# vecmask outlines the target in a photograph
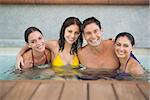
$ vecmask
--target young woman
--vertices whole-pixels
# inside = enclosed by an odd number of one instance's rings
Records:
[[[81,27],[81,23],[79,19],[75,17],[70,17],[66,19],[63,24],[60,31],[60,36],[58,41],[48,41],[47,43],[47,47],[51,49],[53,51],[52,58],[52,65],[55,72],[59,75],[65,75],[69,73],[76,74],[77,74],[77,72],[76,68],[80,67],[79,66],[79,61],[77,55],[77,49],[82,46],[83,39],[82,38]]]
[[[26,69],[33,68],[39,65],[46,64],[48,64],[49,63],[51,59],[49,58],[51,57],[50,52],[49,50],[45,49],[45,45],[44,38],[42,33],[38,28],[34,27],[30,27],[26,29],[24,34],[24,38],[26,43],[29,48],[26,52],[22,55],[24,64],[22,65],[21,66],[22,69]]]
[[[125,32],[121,32],[123,33],[120,33],[116,36],[115,41],[115,52],[118,58],[119,58],[120,64],[119,73],[124,73],[132,75],[139,75],[144,74],[144,70],[139,62],[134,56],[132,53],[135,43],[134,37],[129,33]]]
[[[52,52],[52,56],[51,54],[52,60],[52,67],[56,74],[60,76],[63,76],[69,73],[76,74],[78,74],[77,70],[76,70],[79,66],[79,61],[77,56],[77,52],[78,48],[82,46],[83,40],[81,30],[81,23],[79,19],[75,17],[68,17],[63,23],[63,24],[60,31],[60,36],[58,41],[56,40],[50,40],[46,42],[46,47],[50,49]],[[18,58],[17,63],[22,63],[21,58],[21,53],[22,55],[27,48],[27,46],[23,48],[18,55]],[[17,68],[19,68],[18,66]]]

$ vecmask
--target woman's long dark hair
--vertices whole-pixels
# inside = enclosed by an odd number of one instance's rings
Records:
[[[77,53],[77,49],[82,46],[83,40],[81,29],[81,25],[82,25],[79,19],[75,17],[68,17],[63,23],[63,24],[60,31],[60,36],[58,41],[59,45],[59,51],[63,51],[64,50],[65,40],[64,33],[65,35],[65,29],[69,26],[75,24],[79,27],[79,32],[80,34],[78,38],[72,45],[70,52],[70,54],[74,54]]]

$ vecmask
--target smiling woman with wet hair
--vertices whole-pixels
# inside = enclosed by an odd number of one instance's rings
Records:
[[[48,64],[50,61],[50,51],[46,49],[45,50],[45,45],[44,38],[42,33],[38,28],[34,27],[30,27],[26,29],[24,34],[24,38],[26,43],[29,48],[22,56],[23,56],[24,65],[21,66],[22,69],[26,69],[33,68],[39,65],[46,64]]]
[[[127,73],[133,75],[139,75],[144,74],[144,70],[139,62],[134,56],[132,53],[133,49],[134,49],[135,41],[134,37],[132,36],[133,35],[127,32],[123,32],[121,33],[120,33],[116,36],[115,41],[115,52],[118,58],[119,58],[120,64],[119,72],[122,73]]]

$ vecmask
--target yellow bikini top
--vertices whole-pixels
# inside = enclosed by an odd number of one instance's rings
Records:
[[[65,66],[62,59],[61,58],[59,54],[54,58],[53,62],[52,60],[52,65],[56,67],[58,67]],[[71,65],[72,67],[79,66],[79,61],[77,55],[75,54],[72,61]]]
[[[54,58],[54,60],[52,62],[52,68],[58,76],[68,75],[67,74],[67,73],[71,73],[75,75],[79,74],[78,70],[76,68],[80,67],[79,66],[79,62],[78,58],[76,54],[74,56],[70,67],[74,69],[71,69],[71,70],[67,68],[67,69],[63,66],[67,66],[63,63],[63,60],[61,58],[59,54]]]

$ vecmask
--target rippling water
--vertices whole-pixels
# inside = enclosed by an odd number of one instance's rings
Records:
[[[41,79],[39,80],[44,79],[51,79],[51,78],[54,74],[54,72],[49,68],[48,67],[44,68],[38,68],[27,70],[21,70],[23,71],[17,70],[16,71],[15,66],[11,66],[10,69],[5,72],[1,74],[1,80],[25,80],[23,79],[31,80],[29,79],[34,80],[36,80]]]
[[[10,80],[27,79],[37,80],[40,79],[54,79],[54,76],[56,76],[52,74],[54,74],[51,69],[47,68],[45,67],[47,66],[41,66],[40,68],[28,70],[29,71],[21,71],[15,70],[15,66],[14,66],[16,61],[15,60],[15,55],[5,55],[5,54],[0,56],[0,80]],[[147,61],[148,59],[149,61],[149,59],[145,57],[141,62],[146,65],[143,67],[147,70],[146,74],[142,76],[136,76],[124,77],[119,80],[123,80],[121,79],[125,80],[150,80],[149,75],[150,77],[149,70],[150,72],[148,65],[149,65]],[[102,77],[106,79],[111,79],[113,78],[104,77],[102,76],[106,75],[109,76],[113,75],[112,76],[116,74],[114,73],[108,73],[102,72],[100,73],[99,74],[99,79],[102,78]],[[91,78],[95,75],[91,76],[93,75],[89,76],[90,75],[84,77],[88,77]],[[60,76],[59,78],[57,77],[56,79],[60,79]],[[78,78],[80,78],[79,76]],[[148,67],[145,67],[146,66]]]
[[[148,73],[147,71],[144,75],[140,76],[125,76],[127,75],[123,76],[117,76],[117,74],[114,72],[110,71],[106,71],[102,70],[104,71],[96,70],[97,71],[91,70],[93,71],[89,70],[85,70],[87,71],[80,70],[80,75],[73,77],[67,76],[59,77],[56,75],[55,74],[49,67],[46,67],[49,65],[43,65],[45,66],[40,66],[40,68],[38,68],[27,70],[22,71],[18,70],[15,70],[15,66],[11,66],[8,70],[1,74],[1,80],[52,80],[50,79],[55,80],[70,80],[74,79],[91,80],[103,79],[108,80],[127,80],[134,81],[132,80],[141,81],[150,81],[149,75],[150,75],[149,71]],[[116,75],[117,77],[116,79]]]

